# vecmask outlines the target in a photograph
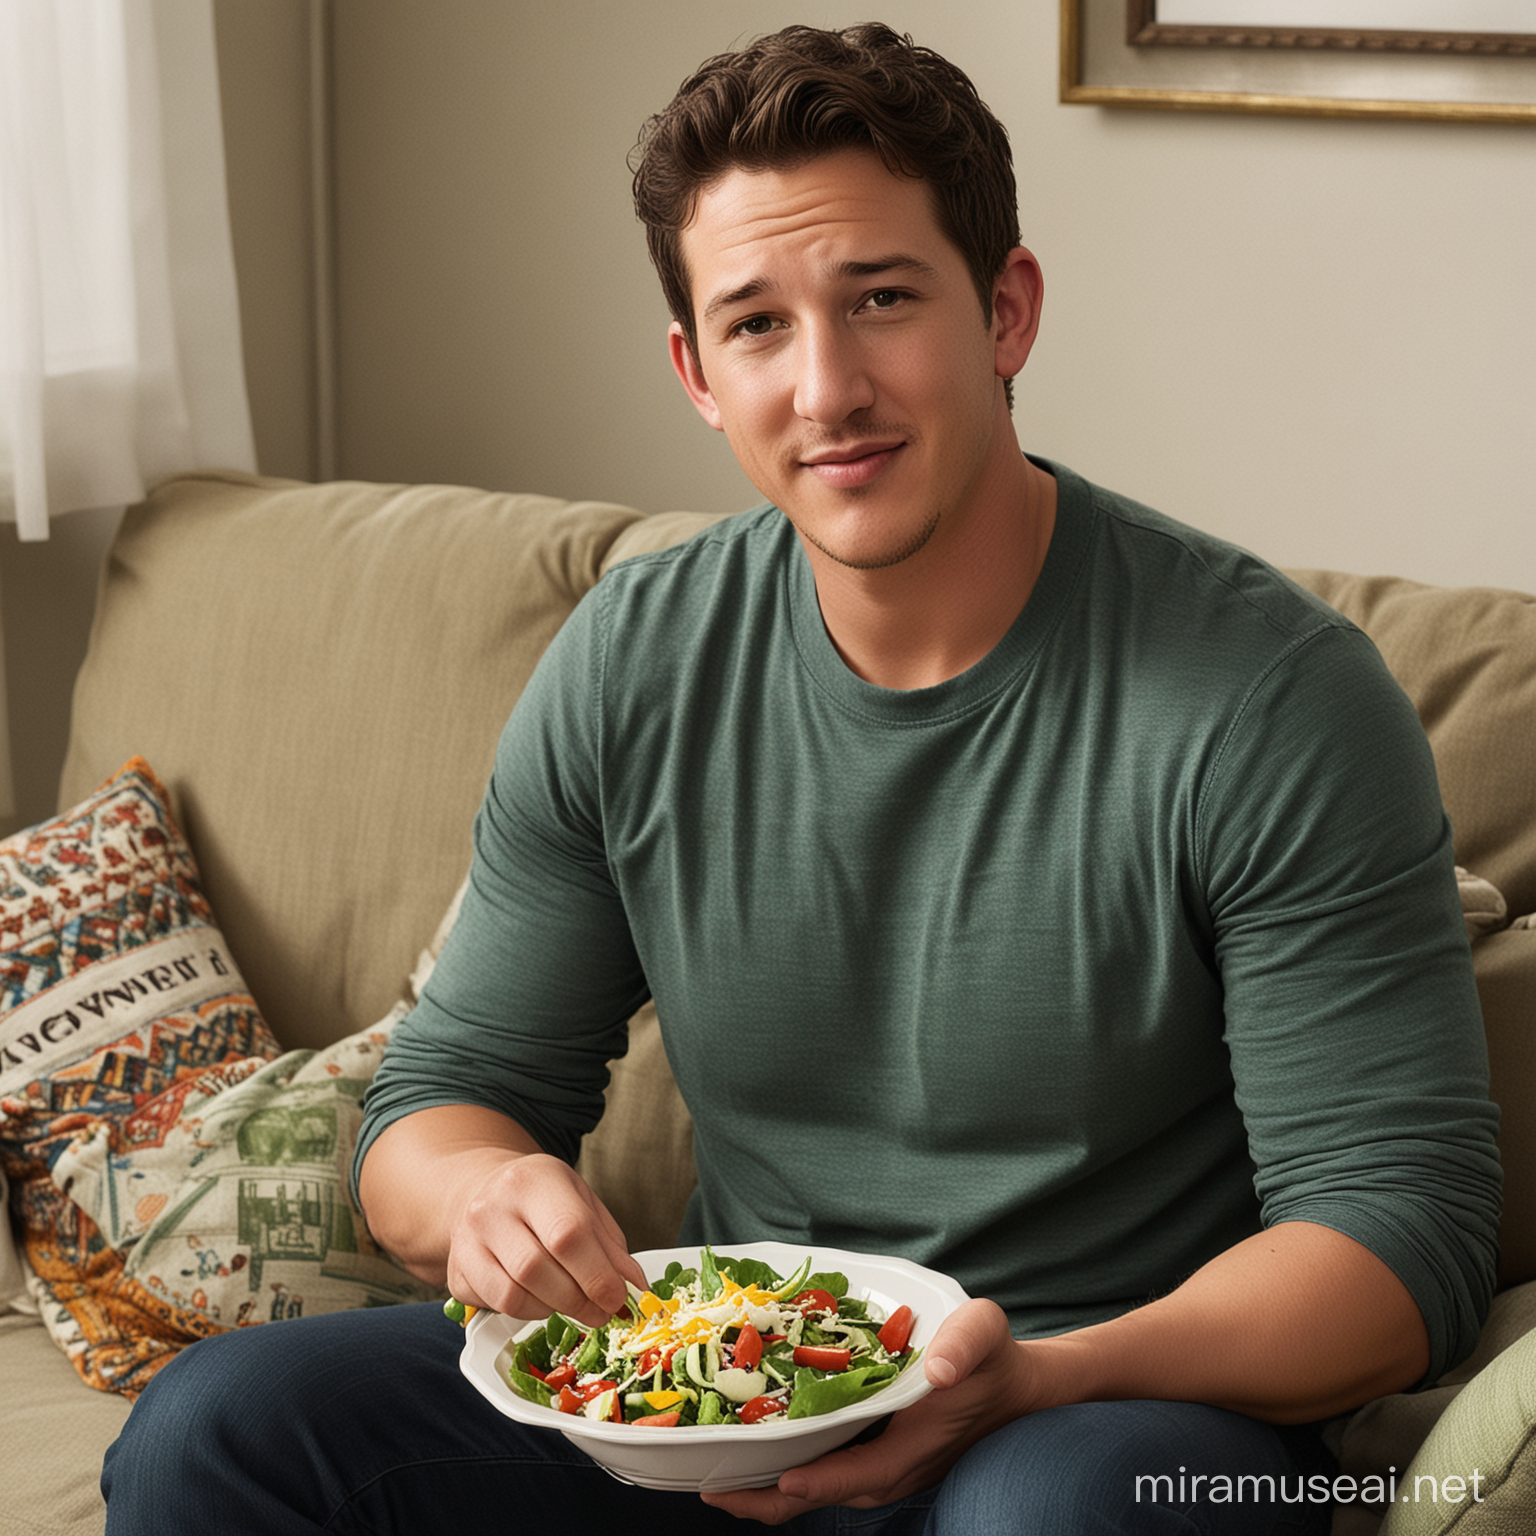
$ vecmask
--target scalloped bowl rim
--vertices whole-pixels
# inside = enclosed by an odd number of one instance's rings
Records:
[[[531,1403],[517,1394],[505,1379],[503,1362],[522,1333],[543,1325],[545,1319],[523,1320],[481,1311],[470,1321],[460,1358],[461,1372],[494,1408],[520,1423],[559,1431],[621,1479],[670,1488],[745,1486],[774,1481],[778,1473],[811,1458],[796,1454],[796,1443],[812,1437],[823,1442],[811,1452],[819,1455],[852,1437],[866,1424],[917,1402],[931,1389],[918,1361],[887,1387],[862,1402],[822,1415],[793,1420],[771,1419],[755,1425],[683,1426],[657,1430],[585,1419]],[[889,1311],[904,1302],[914,1307],[913,1348],[928,1345],[942,1320],[969,1297],[954,1279],[899,1257],[863,1254],[823,1247],[763,1241],[712,1245],[725,1257],[758,1258],[782,1274],[792,1274],[810,1252],[813,1270],[836,1270],[848,1275],[851,1296],[874,1299]],[[697,1458],[687,1455],[714,1447],[741,1449],[744,1462],[760,1463],[739,1477],[717,1463],[706,1479],[689,1474],[684,1464]],[[701,1250],[695,1245],[645,1251],[634,1256],[647,1276],[659,1276],[672,1260],[695,1266]],[[772,1445],[787,1453],[767,1467],[762,1452]],[[666,1475],[669,1461],[679,1476]]]

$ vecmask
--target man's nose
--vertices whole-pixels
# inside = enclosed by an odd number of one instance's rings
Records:
[[[856,338],[838,325],[808,325],[800,332],[794,409],[801,418],[825,425],[839,424],[854,412],[874,405],[875,391],[863,352]]]

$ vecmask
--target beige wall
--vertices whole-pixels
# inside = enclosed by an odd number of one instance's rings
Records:
[[[97,573],[121,512],[104,508],[54,519],[49,540],[23,543],[16,539],[14,525],[0,527],[0,607],[4,628],[5,705],[11,752],[13,808],[9,816],[0,811],[0,836],[32,824],[52,813],[68,732],[69,708],[74,676],[84,656],[94,607]]]
[[[1043,335],[1020,386],[1018,417],[1026,445],[1284,562],[1389,571],[1444,583],[1481,582],[1536,588],[1536,497],[1525,454],[1536,416],[1536,129],[1517,127],[1303,120],[1064,107],[1056,102],[1056,7],[1047,0],[893,0],[883,17],[962,62],[1013,134],[1027,239],[1045,266],[1048,294]],[[336,12],[342,472],[366,477],[448,479],[665,506],[748,506],[755,494],[672,382],[661,338],[666,319],[629,206],[625,154],[639,125],[702,56],[792,20],[840,24],[847,8],[753,0],[574,0],[562,5],[490,0],[338,0]]]
[[[1286,563],[1396,572],[1428,581],[1536,587],[1536,486],[1527,463],[1536,409],[1536,129],[1111,111],[1056,103],[1056,6],[1048,0],[892,0],[883,17],[964,65],[1013,134],[1026,235],[1048,276],[1045,329],[1019,388],[1018,418],[1025,445]],[[833,26],[855,18],[839,8],[758,0],[332,0],[340,474],[369,478],[454,481],[664,507],[746,507],[756,499],[723,443],[694,417],[665,363],[663,307],[629,208],[625,156],[640,122],[703,56],[793,20]],[[317,475],[309,0],[215,0],[232,218],[258,461],[267,473]],[[67,723],[68,684],[86,637],[98,563],[114,519],[109,512],[61,521],[50,545],[24,546],[0,532],[7,681],[21,825],[49,811]]]
[[[214,0],[231,229],[237,264],[245,365],[259,466],[267,474],[316,479],[319,458],[315,377],[314,230],[311,172],[311,6],[308,0]]]

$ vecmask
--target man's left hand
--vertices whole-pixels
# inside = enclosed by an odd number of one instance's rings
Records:
[[[894,1415],[883,1434],[871,1441],[838,1450],[808,1464],[785,1472],[775,1487],[703,1494],[704,1501],[738,1516],[773,1525],[815,1508],[834,1504],[877,1508],[936,1485],[965,1451],[985,1436],[1045,1402],[1028,1349],[1011,1338],[1005,1313],[993,1302],[973,1299],[956,1310],[941,1326],[925,1353],[922,1367],[934,1390],[913,1406]]]

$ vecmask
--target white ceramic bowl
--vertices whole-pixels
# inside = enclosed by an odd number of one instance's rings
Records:
[[[675,1491],[771,1486],[784,1470],[810,1461],[854,1437],[869,1423],[921,1399],[930,1389],[919,1361],[866,1401],[820,1416],[791,1420],[775,1417],[754,1425],[654,1428],[594,1421],[535,1405],[515,1392],[504,1375],[518,1334],[542,1324],[480,1311],[468,1325],[460,1363],[467,1380],[499,1411],[518,1422],[561,1432],[617,1478],[640,1486]],[[901,1259],[814,1248],[812,1269],[845,1273],[850,1295],[872,1301],[888,1314],[904,1303],[914,1311],[913,1348],[928,1344],[944,1318],[968,1297],[951,1278]],[[718,1245],[717,1251],[731,1257],[760,1259],[782,1275],[791,1276],[806,1258],[806,1248],[774,1242]],[[696,1267],[700,1250],[679,1247],[634,1255],[648,1277],[659,1277],[672,1260]]]

